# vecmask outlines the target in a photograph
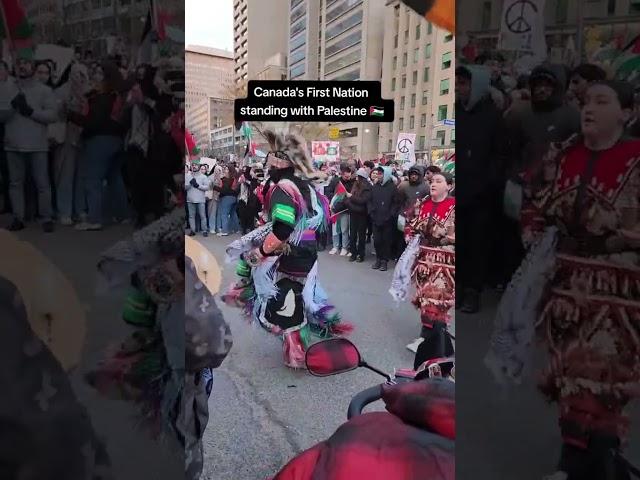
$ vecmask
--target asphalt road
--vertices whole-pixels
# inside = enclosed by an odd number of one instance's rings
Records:
[[[353,395],[385,380],[371,371],[362,369],[326,378],[317,378],[303,371],[293,371],[283,366],[280,341],[257,326],[251,325],[236,310],[223,306],[223,312],[231,327],[234,340],[232,351],[221,367],[216,370],[210,404],[210,420],[205,434],[206,464],[204,478],[211,480],[262,480],[272,475],[298,453],[331,435],[346,419],[348,405]],[[320,253],[319,279],[344,318],[355,325],[355,330],[350,337],[360,350],[363,358],[372,365],[390,373],[395,368],[413,367],[413,354],[404,347],[420,333],[418,314],[409,303],[396,306],[388,292],[393,272],[372,271],[370,260],[362,264],[349,263],[346,258]],[[222,263],[224,258],[224,249],[230,238],[209,237],[204,242]],[[234,265],[223,265],[223,287],[234,278]],[[372,405],[371,409],[384,409],[381,405]]]

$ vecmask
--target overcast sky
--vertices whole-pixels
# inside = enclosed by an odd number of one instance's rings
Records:
[[[188,45],[199,45],[212,47],[226,50],[233,51],[233,0],[185,0],[185,43]]]

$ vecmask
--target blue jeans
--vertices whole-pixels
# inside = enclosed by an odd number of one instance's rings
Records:
[[[74,184],[76,180],[76,160],[78,156],[79,148],[77,146],[65,141],[66,142],[56,148],[54,160],[54,169],[53,176],[56,189],[56,197],[57,213],[60,218],[71,218],[73,214],[74,188]]]
[[[220,230],[218,223],[219,218],[218,215],[218,201],[213,199],[207,200],[208,218],[208,227],[211,232]]]
[[[81,162],[79,166],[82,189],[86,200],[89,223],[103,224],[103,182],[107,180],[111,206],[114,215],[123,215],[126,210],[126,192],[122,175],[122,164],[123,160],[122,153],[123,142],[120,137],[107,135],[100,135],[86,139]]]
[[[221,227],[221,231],[224,233],[231,233],[231,231],[235,226],[233,218],[235,216],[237,224],[237,215],[235,211],[237,203],[237,197],[233,196],[225,196],[220,198],[219,202],[218,209],[220,213]]]
[[[350,215],[347,213],[338,216],[336,222],[332,225],[333,243],[333,247],[339,249],[349,249],[350,245],[349,239],[350,223]]]
[[[22,222],[25,218],[25,184],[27,168],[28,163],[31,168],[31,174],[37,189],[38,197],[38,208],[43,221],[50,221],[52,218],[52,201],[47,152],[23,152],[7,151],[7,159],[9,174],[9,190],[15,219]]]
[[[189,219],[189,226],[191,231],[195,233],[196,231],[196,210],[200,219],[200,232],[207,232],[207,223],[206,214],[205,203],[192,203],[187,203],[188,207]]]

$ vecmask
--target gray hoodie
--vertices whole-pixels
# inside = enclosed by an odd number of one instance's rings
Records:
[[[0,122],[5,123],[5,150],[12,152],[47,152],[49,148],[47,126],[58,119],[57,103],[51,88],[32,78],[15,82],[9,80],[0,85]],[[11,102],[20,92],[24,93],[27,102],[33,110],[33,115],[27,117],[15,111],[11,106]]]

